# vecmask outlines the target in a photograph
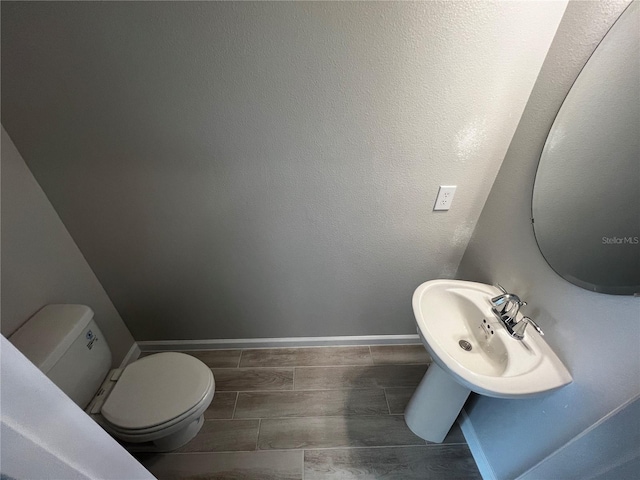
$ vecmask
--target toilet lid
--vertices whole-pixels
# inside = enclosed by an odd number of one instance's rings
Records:
[[[145,357],[131,364],[125,368],[101,410],[102,415],[110,424],[125,429],[142,429],[166,423],[190,410],[202,400],[213,386],[213,376],[211,370],[198,359],[182,353],[166,352]]]

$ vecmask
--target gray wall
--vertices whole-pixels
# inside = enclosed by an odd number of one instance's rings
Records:
[[[454,275],[563,12],[565,2],[295,2],[2,2],[2,122],[137,340],[396,334],[415,333],[410,301],[413,289],[425,280]],[[431,212],[438,186],[459,185],[451,212]]]
[[[533,480],[540,479],[568,479],[631,480],[637,478],[640,470],[640,396],[634,398],[630,403],[626,404],[571,441],[561,449],[526,473],[522,478]]]
[[[8,135],[2,127],[1,148],[1,245],[2,262],[1,287],[2,335],[8,337],[23,323],[44,305],[52,303],[76,303],[89,305],[94,311],[96,320],[112,350],[114,366],[118,366],[133,344],[133,339],[112,303],[38,184],[27,167]]]
[[[538,250],[530,221],[532,188],[538,160],[547,134],[562,101],[580,70],[608,28],[624,8],[624,2],[571,2],[564,17],[490,194],[458,271],[458,278],[501,284],[530,303],[523,311],[538,322],[546,334],[546,339],[571,372],[575,382],[557,392],[525,400],[505,400],[481,397],[471,399],[466,408],[485,454],[498,479],[512,479],[534,466],[640,393],[640,299],[599,294],[583,290],[565,281],[552,271]],[[575,464],[576,478],[580,478],[581,457],[568,455]],[[594,449],[603,447],[595,441],[587,446]],[[638,418],[635,424],[627,424],[627,428],[637,428]],[[545,478],[532,473],[529,478]],[[544,472],[542,464],[537,471]]]

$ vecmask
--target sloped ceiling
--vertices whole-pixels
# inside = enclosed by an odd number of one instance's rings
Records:
[[[454,275],[565,8],[564,2],[285,3],[255,2],[2,2],[2,122],[137,340],[315,336],[414,333],[410,296],[419,282]],[[435,194],[442,183],[459,186],[451,211],[432,212]]]

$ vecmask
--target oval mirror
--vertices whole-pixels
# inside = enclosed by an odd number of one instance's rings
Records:
[[[634,1],[623,13],[596,49],[576,80],[560,109],[547,138],[540,160],[533,190],[532,217],[535,236],[542,254],[553,269],[567,280],[585,289],[608,294],[640,294],[640,2]]]

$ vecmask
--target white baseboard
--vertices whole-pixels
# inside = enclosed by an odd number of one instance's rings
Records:
[[[460,413],[458,420],[459,425],[462,431],[470,449],[473,457],[477,465],[483,480],[497,480],[497,478],[494,471],[489,463],[480,443],[474,428],[466,412],[463,407]]]
[[[266,338],[232,339],[188,340],[144,341],[136,342],[142,352],[181,350],[202,350],[225,349],[260,348],[324,346],[369,345],[408,344],[421,344],[417,334],[408,335],[380,335],[358,336],[310,337]]]
[[[135,341],[122,361],[119,368],[123,368],[125,367],[134,361],[137,360],[141,353],[141,349]]]

